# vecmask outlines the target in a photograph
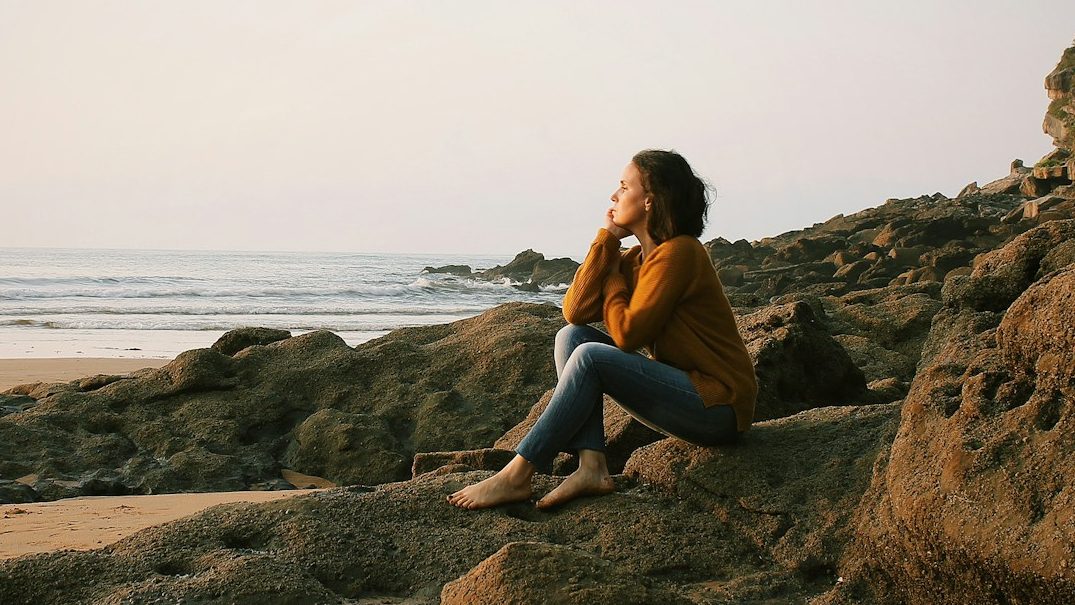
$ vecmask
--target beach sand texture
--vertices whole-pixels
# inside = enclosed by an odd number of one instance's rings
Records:
[[[142,529],[190,515],[217,504],[236,502],[263,502],[317,491],[318,490],[255,491],[186,493],[128,496],[102,496],[71,498],[41,503],[0,505],[0,559],[64,549],[87,550],[101,547],[119,540]]]
[[[157,368],[169,363],[172,359],[136,358],[31,358],[29,359],[0,359],[0,392],[20,384],[39,382],[63,382],[99,374],[126,374],[144,368]]]

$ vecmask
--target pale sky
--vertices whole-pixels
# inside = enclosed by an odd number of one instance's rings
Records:
[[[941,192],[953,196],[969,181],[987,182],[1005,175],[1013,157],[1032,164],[1053,147],[1040,127],[1048,101],[1042,83],[1075,35],[1070,1],[729,2],[515,1],[94,1],[0,0],[0,246],[510,254],[530,247],[551,256],[584,257],[627,161],[640,148],[675,148],[718,190],[703,241],[716,237],[758,239],[880,204],[886,199]]]

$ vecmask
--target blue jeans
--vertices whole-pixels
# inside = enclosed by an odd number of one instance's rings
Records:
[[[652,429],[697,445],[708,446],[734,442],[738,436],[735,414],[729,405],[705,406],[685,371],[635,353],[619,349],[609,335],[591,326],[568,324],[557,333],[554,354],[558,382],[549,404],[515,451],[545,474],[551,472],[552,461],[559,452],[577,452],[580,448],[605,452],[605,437],[603,428],[603,394],[607,393],[630,415]]]

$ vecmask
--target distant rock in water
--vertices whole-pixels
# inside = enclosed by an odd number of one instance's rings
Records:
[[[423,270],[428,273],[446,273],[489,281],[510,280],[516,288],[529,291],[539,291],[540,287],[570,284],[580,264],[569,258],[545,259],[543,254],[528,249],[519,253],[508,264],[473,273],[468,265],[447,265],[440,267],[427,267]]]
[[[447,265],[439,267],[434,267],[426,266],[422,271],[426,273],[449,274],[469,277],[472,273],[472,268],[468,265]]]

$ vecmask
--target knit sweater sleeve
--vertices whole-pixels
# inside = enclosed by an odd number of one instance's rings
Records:
[[[642,264],[636,286],[633,293],[628,294],[626,280],[622,273],[613,273],[605,280],[603,288],[604,302],[603,313],[606,326],[611,337],[620,349],[631,351],[652,343],[670,318],[677,305],[684,295],[692,279],[690,249],[682,245],[682,241],[669,240],[652,251]]]
[[[600,228],[585,259],[578,269],[563,301],[563,314],[566,322],[582,325],[600,320],[602,311],[602,291],[603,281],[611,263],[620,253],[619,239],[606,229]]]

